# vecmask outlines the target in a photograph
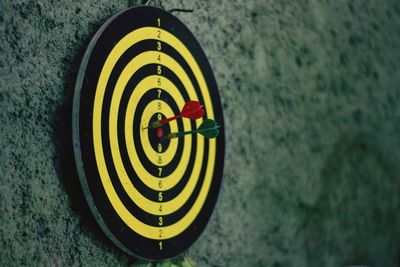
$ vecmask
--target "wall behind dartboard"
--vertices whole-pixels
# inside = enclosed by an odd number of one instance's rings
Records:
[[[337,266],[351,265],[394,266],[400,264],[400,174],[400,104],[400,3],[396,0],[368,1],[305,1],[267,0],[179,1],[160,1],[164,8],[193,8],[195,13],[175,13],[198,38],[210,60],[218,82],[224,109],[227,137],[225,176],[216,209],[206,230],[199,240],[177,263],[187,257],[201,266]],[[84,50],[94,32],[110,15],[128,6],[126,1],[32,1],[2,1],[0,5],[0,266],[29,265],[66,265],[122,266],[139,264],[113,246],[98,228],[85,203],[74,167],[70,144],[71,104],[77,69]]]

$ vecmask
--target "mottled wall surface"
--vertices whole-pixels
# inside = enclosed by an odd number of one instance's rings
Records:
[[[226,122],[227,141],[225,174],[218,203],[206,231],[186,254],[200,266],[343,266],[347,265],[400,266],[400,2],[396,0],[367,1],[363,0],[327,0],[177,1],[161,2],[164,8],[195,8],[194,13],[175,13],[195,34],[209,57],[219,85]],[[0,265],[122,266],[139,264],[114,246],[98,228],[86,205],[75,170],[71,148],[71,103],[77,70],[84,50],[94,32],[112,14],[127,7],[127,1],[2,1],[0,8]]]

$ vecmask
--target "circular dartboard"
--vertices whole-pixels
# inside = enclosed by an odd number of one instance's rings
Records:
[[[206,56],[194,36],[182,22],[166,11],[152,7],[139,7],[125,10],[113,16],[100,28],[91,41],[83,58],[76,83],[73,107],[73,137],[76,165],[85,196],[92,212],[101,228],[115,244],[131,255],[141,258],[156,260],[171,258],[181,253],[194,243],[206,226],[216,202],[221,182],[224,159],[224,125],[221,105],[216,82]],[[195,119],[179,116],[187,103],[200,103],[203,117]],[[218,123],[219,136],[208,138],[204,129],[205,121]],[[174,120],[165,120],[178,115]]]

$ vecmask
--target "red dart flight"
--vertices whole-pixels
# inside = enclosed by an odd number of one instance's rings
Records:
[[[184,117],[184,118],[188,118],[194,120],[201,118],[204,116],[205,112],[202,105],[197,101],[196,101],[191,100],[186,103],[182,109],[181,113],[173,117],[160,120],[153,122],[150,125],[151,128],[157,128],[162,126],[162,125],[174,120]]]

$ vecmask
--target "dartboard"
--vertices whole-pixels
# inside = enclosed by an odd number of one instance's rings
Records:
[[[83,57],[76,83],[73,107],[73,139],[76,164],[81,184],[90,208],[101,228],[116,245],[132,256],[153,260],[160,260],[177,256],[191,246],[203,231],[214,209],[221,183],[224,159],[224,124],[218,88],[211,68],[206,56],[195,37],[181,21],[166,11],[153,7],[144,6],[121,11],[104,23],[92,39]]]

